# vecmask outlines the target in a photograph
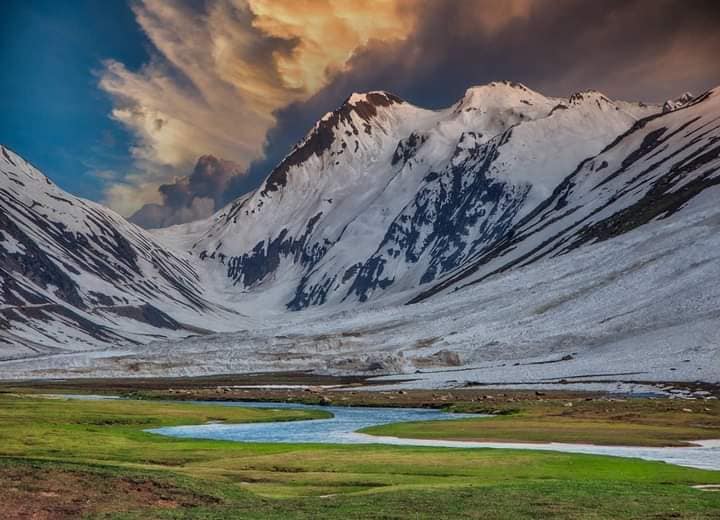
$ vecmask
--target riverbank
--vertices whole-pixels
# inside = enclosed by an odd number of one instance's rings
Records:
[[[466,401],[481,400],[488,395],[495,399],[506,400],[515,398],[532,399],[536,396],[583,397],[603,396],[626,397],[667,397],[673,399],[720,399],[720,385],[701,381],[673,382],[652,382],[636,380],[610,380],[590,382],[562,381],[543,385],[474,383],[461,385],[457,384],[441,388],[404,388],[403,385],[416,385],[420,380],[413,379],[424,374],[386,377],[374,377],[359,375],[344,376],[317,374],[311,371],[267,372],[184,377],[73,378],[67,379],[0,380],[0,392],[19,391],[26,393],[102,393],[139,398],[153,398],[187,400],[231,400],[293,402],[363,406],[441,407],[458,398]]]
[[[566,518],[655,518],[712,519],[720,507],[720,495],[690,486],[720,484],[720,473],[632,459],[562,453],[477,449],[453,449],[365,445],[269,444],[167,438],[142,431],[150,428],[215,421],[241,421],[259,418],[244,408],[183,403],[124,401],[77,401],[0,394],[0,464],[0,518],[14,518],[13,504],[24,504],[23,518],[76,518],[84,515],[101,518],[344,518]],[[300,419],[286,410],[253,410],[254,414],[274,413],[274,419]]]
[[[106,379],[11,382],[0,383],[0,392],[43,393],[104,393],[146,400],[207,401],[260,401],[342,406],[428,408],[494,415],[492,420],[470,420],[448,423],[389,426],[374,430],[374,434],[413,438],[459,440],[478,442],[557,442],[641,446],[687,446],[689,440],[720,439],[720,390],[710,385],[689,384],[665,389],[666,393],[646,396],[555,390],[514,390],[477,387],[440,390],[376,390],[362,377],[319,376],[304,372],[289,373],[268,373],[172,379]]]

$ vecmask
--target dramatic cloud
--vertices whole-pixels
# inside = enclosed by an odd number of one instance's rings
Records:
[[[141,26],[157,49],[157,58],[136,73],[109,61],[100,84],[116,101],[113,116],[135,132],[138,141],[133,151],[140,174],[129,175],[123,184],[113,184],[106,196],[113,207],[127,213],[146,202],[160,203],[165,213],[171,209],[166,194],[156,189],[183,171],[189,171],[195,158],[207,153],[234,161],[243,172],[227,181],[224,194],[201,208],[197,200],[208,198],[197,194],[181,207],[199,215],[254,187],[323,113],[335,107],[353,91],[387,89],[417,104],[430,107],[447,106],[459,98],[467,87],[503,78],[518,81],[549,95],[563,95],[593,87],[615,98],[660,101],[688,90],[698,92],[720,83],[720,4],[713,0],[606,0],[600,3],[575,0],[400,0],[396,1],[268,0],[208,0],[201,9],[155,0],[147,0],[133,8]]]
[[[606,0],[602,2],[587,2],[575,0],[526,0],[511,2],[504,0],[465,1],[439,0],[425,3],[413,33],[403,41],[395,43],[373,42],[351,59],[345,73],[336,77],[318,97],[340,96],[351,90],[381,88],[392,90],[418,103],[440,106],[454,102],[468,86],[500,79],[510,79],[526,83],[532,88],[550,94],[567,95],[577,90],[591,88],[599,89],[614,97],[658,101],[680,93],[685,89],[702,90],[720,83],[720,31],[720,4],[711,0]]]
[[[237,179],[242,179],[242,173],[237,164],[210,155],[206,155],[199,158],[192,173],[188,176],[174,179],[174,182],[160,185],[158,190],[162,197],[162,204],[147,204],[130,217],[130,221],[147,228],[158,228],[187,222],[208,216],[225,204],[225,195],[229,188],[230,183]]]
[[[367,0],[349,3],[339,0],[317,0],[313,1],[211,0],[196,7],[185,3],[160,0],[145,0],[132,6],[138,22],[156,49],[153,60],[138,71],[130,71],[122,63],[107,61],[100,80],[100,87],[111,95],[114,102],[113,117],[131,130],[137,139],[132,151],[139,172],[128,176],[124,185],[112,185],[106,194],[106,201],[114,208],[127,214],[146,202],[160,202],[161,194],[152,189],[182,170],[187,171],[199,155],[210,154],[237,162],[242,168],[261,155],[267,130],[275,124],[274,111],[294,101],[304,99],[322,87],[331,76],[342,70],[355,49],[374,38],[403,38],[410,29],[412,18],[397,1]]]
[[[467,87],[502,79],[518,81],[548,95],[566,96],[576,91],[593,88],[619,99],[661,101],[689,90],[698,93],[720,84],[720,17],[720,3],[709,0],[608,0],[601,2],[587,2],[572,0],[435,0],[417,4],[420,15],[412,34],[400,42],[371,42],[348,61],[345,70],[309,99],[296,102],[276,112],[278,124],[268,132],[268,142],[263,159],[254,163],[249,171],[258,177],[269,172],[318,117],[339,104],[350,92],[385,89],[421,106],[445,107],[459,99]]]

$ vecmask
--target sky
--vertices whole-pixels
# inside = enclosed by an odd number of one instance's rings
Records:
[[[159,227],[206,217],[236,197],[254,188],[324,113],[335,108],[354,91],[387,90],[423,107],[438,108],[452,105],[469,86],[505,79],[520,82],[546,95],[564,96],[592,87],[616,99],[662,101],[689,91],[699,93],[720,83],[720,2],[713,0],[316,0],[32,0],[4,0],[0,25],[0,142],[23,156],[69,192],[99,201],[145,227]]]

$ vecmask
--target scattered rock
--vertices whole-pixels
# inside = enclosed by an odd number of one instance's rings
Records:
[[[428,368],[446,366],[462,366],[462,361],[458,353],[450,350],[440,350],[429,356],[423,357],[419,357],[414,360],[414,364],[419,367]]]

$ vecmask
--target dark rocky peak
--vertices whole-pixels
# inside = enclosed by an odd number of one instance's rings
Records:
[[[338,109],[328,113],[318,121],[303,141],[296,145],[293,149],[269,175],[261,192],[264,197],[287,184],[287,174],[289,169],[294,166],[299,166],[313,156],[321,157],[334,143],[342,126],[346,136],[358,136],[362,133],[370,135],[373,127],[368,123],[378,115],[378,109],[405,103],[400,97],[385,91],[374,91],[362,94],[352,93]],[[355,113],[361,121],[356,121],[353,117]]]
[[[677,109],[687,105],[693,102],[695,98],[690,92],[686,92],[678,97],[672,100],[667,100],[663,105],[663,113],[669,112]]]
[[[684,94],[679,97],[676,101],[680,101],[684,103],[688,103],[694,99],[694,96],[689,92],[685,92]]]
[[[602,93],[598,91],[594,90],[586,90],[584,91],[576,92],[569,97],[568,102],[571,105],[577,105],[588,102],[596,102],[613,103],[610,99]]]
[[[373,91],[366,93],[352,93],[345,101],[338,110],[342,111],[355,112],[362,118],[366,120],[370,120],[377,115],[377,109],[380,107],[388,107],[394,104],[401,104],[405,101],[396,95],[385,91]]]

